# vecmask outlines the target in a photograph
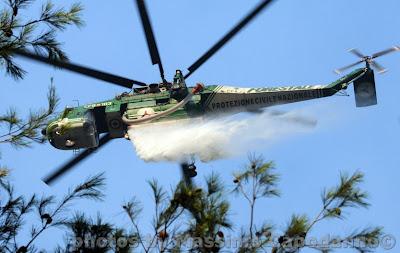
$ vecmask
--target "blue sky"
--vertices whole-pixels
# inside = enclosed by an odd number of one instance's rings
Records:
[[[351,86],[349,90],[350,97],[338,96],[285,106],[286,110],[312,107],[320,124],[313,133],[293,137],[266,149],[248,151],[263,154],[267,160],[274,160],[281,176],[280,188],[283,194],[281,198],[264,201],[258,205],[257,221],[274,221],[278,230],[282,230],[293,213],[316,215],[321,206],[320,193],[325,186],[336,185],[341,170],[351,172],[359,170],[366,174],[365,188],[370,194],[371,207],[367,210],[362,209],[351,211],[344,222],[324,222],[313,233],[317,235],[349,233],[355,228],[376,225],[384,226],[387,233],[392,234],[400,241],[400,221],[396,218],[400,210],[398,199],[400,120],[399,103],[400,85],[400,53],[380,58],[380,63],[390,69],[388,73],[376,76],[378,99],[378,106],[356,109]],[[328,83],[338,78],[332,70],[357,60],[345,50],[355,47],[367,54],[400,44],[399,24],[399,0],[370,1],[356,0],[321,1],[317,0],[291,1],[278,0],[192,76],[188,83],[222,84],[247,87],[295,85]],[[142,215],[143,225],[149,229],[152,206],[151,195],[146,179],[156,178],[167,187],[176,183],[180,176],[178,165],[171,163],[145,163],[137,157],[130,142],[122,139],[115,140],[51,187],[45,185],[40,178],[74,154],[57,150],[48,145],[36,145],[31,149],[17,150],[7,146],[1,146],[1,163],[12,167],[11,179],[20,194],[40,193],[51,194],[61,197],[69,187],[82,181],[89,175],[105,171],[107,178],[106,201],[101,203],[81,202],[71,208],[93,214],[100,213],[111,222],[127,225],[128,221],[121,212],[121,204],[135,195],[143,202],[146,213]],[[147,82],[158,81],[157,66],[152,66],[137,12],[132,0],[124,0],[117,3],[113,1],[83,1],[86,26],[80,29],[70,29],[59,37],[72,61]],[[169,79],[177,68],[185,69],[192,63],[259,1],[204,0],[200,1],[173,0],[169,1],[147,1],[166,75]],[[75,104],[77,99],[81,104],[107,99],[125,90],[99,81],[22,60],[19,60],[29,72],[25,80],[17,82],[3,75],[0,95],[2,112],[12,105],[22,114],[45,105],[47,88],[52,76],[61,99],[60,108]],[[247,158],[247,152],[238,157],[204,164],[198,163],[199,180],[213,171],[218,172],[230,185],[232,173],[243,165]],[[232,220],[237,227],[247,224],[248,212],[242,208],[244,201],[234,198]],[[51,248],[56,244],[45,238],[49,236],[59,239],[60,234],[55,230],[43,236],[39,241],[40,246]],[[63,1],[55,1],[63,5]]]

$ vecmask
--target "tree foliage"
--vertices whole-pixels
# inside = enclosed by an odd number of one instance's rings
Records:
[[[314,217],[304,214],[294,214],[289,218],[286,228],[282,231],[275,229],[277,224],[259,223],[254,221],[255,214],[266,219],[257,207],[256,202],[265,201],[271,197],[279,197],[278,183],[279,177],[272,162],[266,162],[260,157],[253,156],[245,167],[234,174],[234,187],[228,187],[215,172],[207,177],[201,186],[180,182],[168,192],[156,179],[148,181],[154,199],[154,209],[151,230],[147,229],[141,218],[143,210],[142,204],[134,197],[122,205],[123,212],[130,221],[130,225],[119,226],[101,218],[100,213],[95,220],[82,213],[68,214],[67,209],[70,204],[79,199],[90,199],[99,200],[103,199],[102,188],[104,184],[104,178],[102,174],[91,178],[71,190],[58,203],[53,196],[40,198],[36,195],[26,198],[22,196],[15,196],[13,187],[6,180],[6,175],[0,177],[1,188],[0,217],[0,246],[5,249],[1,252],[33,252],[37,250],[34,245],[34,240],[50,227],[57,227],[65,230],[68,240],[57,248],[56,252],[74,252],[78,253],[95,252],[117,252],[121,253],[136,252],[188,252],[205,253],[228,252],[248,253],[265,252],[278,253],[299,252],[306,248],[322,252],[329,252],[342,249],[338,245],[360,252],[369,252],[375,249],[371,243],[376,243],[383,236],[383,229],[379,227],[364,227],[346,235],[334,236],[323,244],[312,240],[317,237],[312,231],[322,220],[332,220],[332,226],[343,221],[353,208],[368,208],[368,194],[360,187],[365,176],[360,172],[341,175],[337,186],[323,190],[321,208]],[[247,201],[250,215],[249,222],[241,227],[233,226],[233,214],[243,210],[232,210],[230,192]],[[31,232],[31,241],[18,243],[17,234],[24,229],[24,221],[29,214],[36,214],[40,221],[40,226],[34,226]]]
[[[58,32],[63,31],[68,27],[72,25],[80,27],[83,23],[81,15],[83,9],[81,4],[77,3],[72,4],[68,9],[54,5],[51,1],[44,3],[41,8],[40,12],[36,18],[25,14],[34,7],[35,1],[31,0],[5,0],[0,13],[0,68],[4,69],[6,73],[16,79],[22,79],[26,71],[15,62],[13,55],[14,50],[32,50],[40,54],[46,54],[48,57],[61,60],[67,60],[67,56],[61,47],[61,43],[57,39]],[[11,107],[4,111],[0,112],[0,144],[10,144],[15,147],[30,147],[32,143],[44,143],[45,137],[39,132],[46,126],[48,122],[54,114],[59,100],[54,86],[51,85],[48,92],[48,105],[46,109],[34,110],[29,111],[28,115],[20,115],[15,107]],[[0,167],[0,174],[7,174],[7,168],[2,164]]]
[[[55,87],[52,84],[49,88],[47,97],[48,105],[46,109],[42,109],[35,111],[30,111],[28,117],[25,119],[20,116],[15,108],[9,108],[2,116],[0,113],[0,144],[10,144],[15,147],[19,148],[24,147],[30,147],[32,143],[44,143],[47,139],[41,134],[41,130],[46,127],[48,122],[54,115],[59,99],[56,93]]]
[[[50,228],[61,227],[66,225],[69,207],[78,200],[88,199],[95,200],[102,200],[104,196],[102,192],[105,180],[103,174],[100,174],[89,178],[83,183],[73,188],[58,202],[54,196],[39,196],[35,194],[29,197],[25,197],[21,195],[16,196],[14,188],[4,175],[0,177],[0,194],[1,198],[0,205],[0,252],[34,252],[37,250],[34,244],[35,240]],[[26,222],[29,220],[28,224],[32,225],[30,233],[30,240],[23,242],[18,241],[17,237],[20,232],[27,229]],[[32,221],[37,219],[37,223]]]
[[[371,242],[377,242],[383,234],[383,229],[380,227],[367,227],[358,232],[356,231],[348,235],[335,238],[330,240],[323,245],[319,243],[308,244],[307,237],[315,226],[317,226],[321,221],[329,219],[343,220],[345,217],[344,213],[353,208],[361,207],[366,209],[369,205],[368,200],[368,194],[360,188],[360,184],[364,181],[364,174],[358,171],[351,175],[343,174],[340,175],[340,180],[338,185],[322,192],[322,206],[320,211],[313,220],[306,215],[293,215],[283,235],[278,238],[279,245],[273,248],[274,252],[293,252],[306,247],[318,250],[322,252],[326,252],[331,251],[336,248],[336,245],[347,245],[360,252],[372,251],[373,249]]]
[[[53,59],[66,60],[68,59],[65,52],[61,49],[61,44],[57,39],[57,33],[64,30],[69,26],[73,25],[79,27],[83,25],[81,15],[83,8],[81,4],[77,3],[72,4],[70,8],[57,7],[50,1],[43,4],[39,14],[36,18],[25,18],[24,12],[36,1],[30,0],[7,0],[5,8],[0,13],[0,65],[4,68],[6,73],[16,79],[22,79],[26,71],[14,61],[13,50],[33,50],[37,53],[44,54]]]
[[[380,239],[383,233],[382,227],[368,227],[356,230],[352,233],[340,237],[336,237],[322,244],[313,242],[312,238],[318,238],[311,232],[323,220],[335,220],[339,222],[344,221],[344,212],[349,213],[352,208],[368,208],[367,193],[360,188],[365,176],[359,171],[351,175],[341,174],[338,186],[322,191],[322,208],[313,219],[308,215],[295,213],[291,216],[285,229],[281,231],[275,229],[275,224],[264,223],[258,224],[254,221],[255,215],[263,215],[256,205],[257,201],[265,201],[271,197],[280,197],[278,186],[279,177],[272,162],[266,162],[260,157],[252,156],[248,164],[241,170],[234,174],[234,188],[229,187],[214,173],[207,177],[202,187],[198,187],[180,182],[168,193],[155,179],[148,182],[154,198],[154,217],[152,221],[152,231],[146,230],[141,218],[143,207],[136,197],[124,204],[122,208],[130,221],[131,226],[120,228],[107,223],[103,223],[109,232],[107,247],[103,247],[101,251],[88,250],[89,243],[77,248],[73,252],[193,252],[201,253],[230,252],[246,253],[251,252],[270,252],[274,253],[299,252],[306,248],[322,252],[341,250],[337,245],[350,246],[354,251],[365,252],[374,250],[370,243]],[[241,227],[233,226],[233,211],[230,205],[230,192],[244,199],[248,204],[250,216],[248,224]],[[102,233],[93,233],[92,226],[99,226],[99,222],[86,222],[85,228],[90,238],[73,228],[81,225],[83,218],[81,217],[71,223],[69,235],[84,238],[89,242],[93,242]],[[117,243],[121,236],[125,240],[120,249]],[[243,210],[233,210],[237,213]],[[118,230],[120,236],[115,236]]]

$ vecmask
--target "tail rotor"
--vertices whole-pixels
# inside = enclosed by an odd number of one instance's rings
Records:
[[[398,51],[400,51],[400,46],[394,46],[392,47],[384,50],[373,54],[371,56],[367,56],[362,53],[357,49],[354,48],[347,51],[359,58],[360,58],[360,60],[354,63],[344,67],[335,70],[335,73],[339,74],[360,64],[364,62],[369,69],[371,67],[377,70],[381,74],[386,72],[388,70],[376,62],[375,59],[382,56]]]

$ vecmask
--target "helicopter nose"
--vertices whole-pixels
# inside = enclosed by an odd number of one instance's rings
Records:
[[[41,130],[41,134],[44,136],[48,135],[47,134],[46,128],[44,128]]]

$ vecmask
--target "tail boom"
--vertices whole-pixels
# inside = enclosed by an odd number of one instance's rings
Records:
[[[252,111],[266,107],[303,101],[331,96],[339,91],[347,88],[350,83],[364,75],[368,71],[365,69],[360,69],[351,73],[328,85],[317,85],[295,86],[280,87],[272,88],[268,87],[264,88],[239,88],[227,86],[209,86],[202,95],[201,100],[202,106],[206,112],[213,112]]]

